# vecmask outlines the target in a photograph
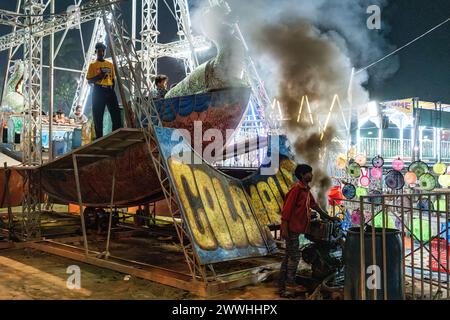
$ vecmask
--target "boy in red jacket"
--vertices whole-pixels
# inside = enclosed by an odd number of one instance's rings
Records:
[[[309,232],[309,226],[311,218],[311,208],[320,214],[322,219],[339,220],[337,217],[330,217],[324,210],[319,207],[310,191],[309,183],[313,180],[313,168],[306,164],[299,164],[295,170],[295,175],[299,180],[287,194],[284,205],[282,210],[281,235],[286,241],[286,245],[285,256],[281,265],[279,283],[278,282],[279,292],[282,297],[290,297],[294,296],[296,290],[301,288],[295,284],[295,279],[296,273],[300,259],[299,242],[299,238],[300,234],[304,234]]]

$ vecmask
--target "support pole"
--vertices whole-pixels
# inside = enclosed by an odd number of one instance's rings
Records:
[[[88,248],[87,235],[84,216],[82,201],[81,191],[77,161],[77,157],[74,153],[72,156],[73,162],[74,172],[76,185],[79,204],[81,221],[83,237],[85,251],[85,255],[88,256],[89,250]]]
[[[112,220],[114,204],[114,196],[115,190],[116,174],[117,164],[115,158],[114,163],[113,173],[112,182],[111,201],[110,208],[110,212],[108,230],[106,248],[105,252],[105,256],[106,260],[110,255],[109,250],[110,239],[112,224]]]
[[[53,161],[53,123],[54,101],[54,93],[53,95],[54,87],[54,32],[50,36],[49,71],[49,111],[48,115],[49,119],[49,161]],[[51,14],[53,15],[55,12],[55,0],[51,0]]]
[[[9,187],[9,183],[11,171],[7,168],[7,164],[8,163],[4,162],[5,177],[4,184],[5,189],[4,190],[5,197],[8,210],[8,238],[11,242],[12,238],[12,233],[13,217],[10,198]],[[3,206],[3,202],[2,200],[2,204]]]

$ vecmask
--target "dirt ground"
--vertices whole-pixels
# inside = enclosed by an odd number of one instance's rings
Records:
[[[196,299],[200,298],[186,291],[166,286],[113,271],[78,262],[31,249],[1,249],[0,254],[0,300],[18,300],[22,299],[31,300],[51,300],[60,299],[67,300],[74,299],[123,300],[138,300],[169,299],[173,300]],[[279,299],[276,288],[276,280],[273,278],[263,283],[229,291],[220,295],[208,299],[242,300],[253,299],[263,299],[272,300]],[[81,289],[69,289],[66,284],[69,274],[65,272],[70,265],[79,265],[81,272]],[[305,299],[301,296],[295,299]]]

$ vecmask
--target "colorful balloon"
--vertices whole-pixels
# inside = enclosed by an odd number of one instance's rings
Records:
[[[373,167],[379,168],[383,167],[384,163],[384,159],[381,156],[377,156],[372,159],[372,163]]]
[[[373,167],[370,172],[372,178],[377,179],[381,179],[382,175],[382,169],[377,167]]]
[[[422,175],[429,172],[429,168],[427,164],[422,161],[416,161],[412,163],[411,163],[408,169],[408,171],[413,171],[419,179],[421,175]]]
[[[437,175],[441,175],[445,174],[447,167],[444,163],[440,162],[438,162],[433,166],[433,170]]]
[[[422,174],[419,179],[419,184],[422,189],[428,191],[432,191],[436,186],[436,181],[435,177],[432,174],[428,173],[424,173],[426,174]]]
[[[366,188],[360,186],[356,188],[356,195],[359,197],[367,196],[368,192]]]
[[[399,158],[394,160],[393,159],[392,165],[393,169],[397,171],[401,171],[404,167],[404,161]]]
[[[440,185],[444,188],[448,188],[450,185],[450,175],[448,174],[444,174],[440,176],[439,175],[438,181]]]
[[[342,189],[342,193],[346,199],[350,200],[354,198],[356,195],[356,188],[351,184],[346,184]]]
[[[359,181],[359,182],[362,187],[367,187],[369,186],[371,181],[370,180],[369,175],[368,177],[369,172],[367,168],[364,171],[363,169],[361,173],[361,177]]]
[[[353,211],[351,215],[351,220],[354,225],[359,225],[361,220],[361,214],[359,209],[357,209]],[[364,215],[365,222],[369,221],[371,218],[371,213],[369,212],[365,212]]]
[[[405,181],[408,185],[412,185],[416,183],[417,181],[417,177],[415,173],[414,172],[408,171],[405,175]]]
[[[336,164],[337,168],[343,170],[341,169],[345,169],[347,163],[347,159],[346,159],[345,155],[342,154],[338,155],[338,156],[336,160]]]
[[[360,177],[361,173],[361,169],[360,165],[355,162],[351,164],[350,164],[347,169],[347,173],[348,173],[350,177],[356,178]]]
[[[339,205],[343,203],[339,200],[344,198],[344,194],[343,196],[342,191],[340,184],[339,186],[333,186],[329,191],[328,197],[330,205],[337,204]]]
[[[400,171],[392,170],[390,171],[389,171],[385,178],[385,183],[387,187],[391,189],[396,190],[402,189],[405,183],[405,182],[404,178]]]
[[[359,164],[361,166],[365,166],[367,161],[367,159],[365,155],[360,154],[355,157],[355,162]]]

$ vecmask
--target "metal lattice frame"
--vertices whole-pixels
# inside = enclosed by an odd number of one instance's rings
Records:
[[[42,108],[42,37],[35,33],[35,28],[43,19],[42,13],[43,13],[45,6],[42,0],[27,0],[25,3],[25,12],[29,17],[29,25],[27,35],[27,40],[24,46],[24,54],[26,67],[24,77],[24,97],[26,114],[25,118],[23,146],[23,164],[28,165],[38,165],[42,164],[42,124],[41,120]]]
[[[32,170],[27,170],[25,182],[26,182],[25,196],[24,200],[22,204],[22,212],[20,233],[18,235],[21,240],[33,240],[41,238],[41,199],[42,197],[41,192],[40,173],[36,173]]]
[[[187,0],[174,0],[174,5],[179,38],[181,42],[188,42],[190,46],[189,50],[190,54],[188,58],[183,59],[185,71],[185,74],[188,75],[198,66],[198,60],[195,51],[191,29],[191,23],[190,19],[189,8]]]
[[[35,22],[33,29],[35,36],[45,37],[57,32],[62,31],[73,25],[74,22],[70,19],[68,13],[63,13],[61,14],[57,14],[51,17],[45,19],[41,19]],[[7,35],[0,37],[0,51],[2,51],[25,43],[28,37],[29,30],[27,28],[23,28]],[[79,23],[84,23],[93,20],[98,17],[100,13],[99,8],[105,5],[103,0],[91,0],[79,7],[80,16]],[[110,2],[118,2],[118,0],[114,1]],[[4,21],[0,21],[1,24]]]
[[[38,23],[42,21],[42,14],[45,7],[42,1],[36,0],[27,0],[25,3],[25,13],[29,15],[27,38],[24,47],[24,54],[26,66],[24,77],[24,93],[25,109],[27,113],[25,117],[26,121],[23,128],[23,164],[30,166],[38,165],[42,164],[42,124],[41,120],[42,104],[42,66],[41,62],[42,56],[42,37],[34,33],[34,28]],[[27,177],[27,185],[24,200],[22,206],[21,233],[19,237],[23,240],[39,239],[41,235],[40,222],[41,207],[40,200],[40,181],[35,181],[36,178],[31,169],[26,171]]]
[[[155,127],[162,127],[161,120],[152,99],[145,99],[144,91],[150,90],[150,84],[143,79],[146,79],[144,71],[140,63],[133,64],[133,61],[140,61],[137,52],[126,30],[120,9],[116,6],[112,6],[114,9],[114,16],[110,23],[107,24],[106,12],[103,17],[111,47],[110,49],[117,72],[119,86],[128,90],[131,94],[130,100],[134,112],[142,127],[144,127],[142,122],[145,116],[148,120],[148,126],[143,130],[149,152],[150,157],[161,185],[161,187],[173,218],[174,224],[185,258],[193,279],[200,279],[206,282],[206,274],[205,267],[201,265],[194,249],[189,232],[187,230],[182,218],[180,209],[167,170],[156,135]],[[130,90],[133,88],[143,88],[143,90]],[[126,59],[118,59],[119,56]],[[122,95],[124,90],[120,90]],[[123,96],[122,101],[126,101]]]
[[[152,89],[154,85],[152,80],[157,76],[157,60],[152,53],[158,43],[158,37],[159,33],[158,28],[158,0],[142,0],[142,14],[141,37],[142,62],[142,69],[144,73],[144,80],[142,84],[149,83]]]

